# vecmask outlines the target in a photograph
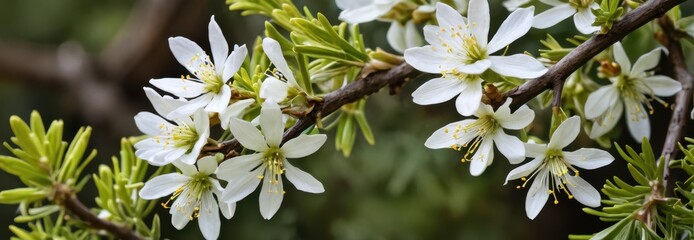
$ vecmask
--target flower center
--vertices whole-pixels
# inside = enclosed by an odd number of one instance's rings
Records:
[[[440,33],[446,37],[439,36],[439,41],[447,53],[458,57],[466,64],[472,64],[476,62],[487,58],[487,54],[486,49],[481,47],[475,36],[468,32],[463,32],[463,29],[468,29],[477,23],[470,23],[466,26],[459,24],[448,28],[440,27]]]
[[[283,162],[285,159],[280,149],[276,147],[274,147],[267,150],[264,155],[264,163],[263,163],[266,167],[266,171],[270,171],[271,179],[265,179],[271,186],[268,191],[274,194],[283,194],[285,193],[281,188],[279,184],[281,184],[281,176],[285,170],[283,164]],[[259,178],[263,178],[263,176],[258,176]]]
[[[554,199],[554,204],[558,204],[557,192],[559,193],[563,192],[567,195],[568,199],[573,199],[573,195],[569,191],[566,184],[576,185],[569,176],[578,176],[580,172],[576,168],[566,163],[561,149],[547,149],[544,161],[529,177],[522,177],[523,184],[516,187],[518,188],[525,187],[529,180],[535,177],[541,177],[537,181],[549,181],[550,189],[547,189],[547,194],[551,194]],[[549,175],[535,176],[539,173],[541,174],[545,172]],[[573,175],[569,174],[573,171]]]
[[[214,93],[216,94],[220,92],[224,83],[219,75],[216,73],[215,66],[210,60],[209,55],[203,55],[197,54],[191,60],[191,64],[199,64],[193,68],[194,70],[193,74],[198,77],[205,85],[205,91]]]
[[[455,150],[460,151],[463,147],[467,147],[466,153],[460,162],[472,161],[471,157],[477,150],[484,140],[492,137],[500,125],[492,115],[484,115],[472,123],[465,126],[461,124],[456,125],[455,129],[451,130],[447,128],[443,129],[445,133],[452,133],[453,138],[456,140],[461,139],[463,143],[462,145],[454,144],[450,147]]]
[[[192,220],[199,217],[202,195],[211,190],[212,185],[207,174],[198,173],[192,177],[191,180],[181,187],[175,190],[173,194],[166,202],[161,204],[166,209],[173,207],[178,211],[182,213],[190,213],[189,219]],[[172,206],[170,201],[174,201]],[[180,197],[182,199],[175,200]],[[192,209],[192,212],[189,210]]]
[[[174,142],[174,147],[184,147],[188,146],[192,149],[199,137],[198,133],[195,129],[185,125],[181,126],[178,126],[172,129],[170,134],[171,138]]]
[[[645,104],[648,110],[648,114],[653,114],[654,112],[653,106],[651,105],[651,101],[655,100],[665,107],[669,107],[669,104],[655,95],[652,89],[645,84],[641,79],[623,75],[613,78],[622,98],[630,100],[625,102],[625,108],[631,108],[630,114],[632,113],[630,117],[632,121],[636,121],[641,118],[648,118],[647,114],[643,112],[641,104]]]

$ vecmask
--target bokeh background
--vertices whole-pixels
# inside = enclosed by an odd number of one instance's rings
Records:
[[[460,119],[452,103],[424,107],[413,104],[410,95],[425,79],[418,79],[407,84],[398,95],[390,96],[385,90],[369,98],[367,116],[375,132],[376,144],[372,147],[359,137],[351,157],[347,158],[335,151],[332,137],[317,154],[295,161],[295,165],[311,173],[325,185],[326,193],[316,195],[301,192],[289,187],[281,209],[272,220],[263,220],[259,213],[256,193],[239,202],[233,219],[222,223],[221,239],[565,239],[568,234],[591,234],[609,225],[582,212],[580,203],[562,197],[558,206],[549,202],[535,220],[528,220],[524,210],[526,189],[515,189],[519,182],[503,185],[506,174],[514,167],[501,157],[480,177],[470,177],[467,165],[459,162],[463,153],[450,150],[431,150],[422,146],[427,137],[441,126]],[[99,149],[99,157],[92,165],[93,171],[99,163],[109,163],[110,156],[118,154],[119,138],[139,134],[132,119],[137,112],[152,110],[142,91],[150,78],[177,76],[186,71],[175,60],[168,49],[167,38],[171,36],[186,36],[208,49],[207,26],[210,15],[215,15],[230,44],[251,44],[256,37],[262,35],[264,16],[241,17],[238,12],[230,12],[223,0],[50,0],[0,0],[0,120],[15,114],[27,119],[32,109],[38,110],[46,120],[65,119],[67,128],[66,136],[85,124],[95,127],[92,146]],[[510,53],[526,50],[536,54],[546,33],[552,33],[559,41],[574,34],[573,22],[569,20],[548,31],[532,29],[527,36],[511,45]],[[582,172],[582,176],[598,188],[612,175],[627,176],[625,162],[618,157],[614,164],[601,169]],[[180,232],[171,227],[169,213],[160,208],[164,237],[172,239],[201,239],[196,221]],[[374,22],[361,25],[369,47],[388,48],[385,38],[388,23]],[[652,30],[644,29],[635,34],[641,37],[627,39],[628,54],[634,59],[655,44],[650,37]],[[297,6],[307,6],[314,11],[321,11],[336,24],[339,11],[332,1],[296,1]],[[16,213],[16,207],[2,205],[0,211],[0,239],[11,237],[8,227]],[[508,13],[497,0],[492,0],[492,33]],[[532,133],[546,138],[547,111],[538,111]],[[659,107],[651,118],[653,128],[663,129],[667,125],[669,110]],[[21,186],[17,179],[0,173],[0,190]],[[91,184],[79,196],[86,204],[94,206],[95,188]],[[569,149],[592,146],[584,133]],[[0,125],[0,139],[7,142],[11,134],[7,123]],[[663,138],[663,131],[654,131],[653,142],[658,152]],[[619,143],[636,146],[628,137],[621,137]],[[690,1],[683,9],[691,14],[694,5]],[[536,13],[548,8],[539,3]]]

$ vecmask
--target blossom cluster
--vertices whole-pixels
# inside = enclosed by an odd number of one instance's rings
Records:
[[[564,151],[579,135],[583,125],[587,125],[587,136],[593,139],[605,138],[624,114],[631,136],[638,141],[650,137],[649,113],[653,112],[652,101],[668,104],[659,97],[671,96],[682,89],[680,83],[666,76],[653,74],[662,51],[659,47],[642,56],[632,65],[621,43],[617,43],[602,61],[598,75],[611,83],[598,88],[583,100],[584,105],[575,107],[575,116],[567,117],[560,108],[553,113],[554,123],[546,144],[529,140],[526,129],[534,120],[536,112],[527,105],[514,106],[513,99],[494,98],[488,93],[498,89],[509,89],[545,75],[550,65],[527,53],[507,54],[508,46],[535,28],[544,29],[572,16],[579,33],[592,34],[601,29],[592,25],[596,18],[591,10],[598,8],[593,1],[541,1],[554,7],[536,16],[534,6],[521,8],[529,2],[509,0],[504,4],[511,12],[490,39],[490,10],[488,0],[452,1],[454,6],[439,2],[423,4],[405,0],[336,0],[341,9],[340,20],[355,24],[378,20],[391,22],[386,38],[393,49],[403,54],[404,61],[419,71],[436,76],[424,83],[412,93],[413,101],[421,105],[439,104],[455,98],[455,110],[466,119],[451,123],[435,131],[423,144],[430,149],[448,148],[464,152],[461,162],[470,162],[470,175],[479,176],[491,165],[497,151],[512,164],[521,164],[508,174],[506,181],[521,179],[520,189],[532,179],[524,205],[529,219],[536,218],[551,194],[556,204],[561,193],[589,207],[600,207],[601,194],[579,175],[579,169],[595,169],[609,164],[615,159],[607,151],[585,147],[574,151]],[[257,54],[262,54],[262,61],[246,59],[249,54],[245,45],[230,47],[213,16],[208,27],[211,56],[194,42],[184,37],[169,38],[169,45],[174,57],[189,73],[177,78],[151,79],[150,83],[158,90],[145,86],[144,90],[156,113],[140,112],[135,117],[136,125],[147,137],[135,144],[137,156],[156,166],[174,165],[179,171],[158,176],[145,183],[138,195],[146,200],[171,196],[162,205],[171,210],[173,227],[181,229],[197,217],[204,238],[213,239],[219,236],[220,222],[219,211],[228,220],[234,215],[236,203],[248,196],[262,183],[259,199],[260,214],[268,220],[278,212],[284,196],[283,174],[298,190],[311,193],[325,192],[324,187],[316,178],[292,165],[287,159],[302,158],[315,153],[327,140],[324,134],[303,134],[291,139],[284,139],[285,128],[295,121],[293,113],[311,111],[312,106],[307,105],[312,95],[314,79],[299,68],[296,76],[285,57],[292,49],[283,49],[287,41],[265,37]],[[229,140],[232,136],[245,149],[231,155],[205,153],[205,147],[218,147],[221,140]],[[264,76],[260,82],[245,82],[249,73]],[[218,125],[224,133],[219,139],[213,138],[213,127]],[[344,86],[346,76],[359,75],[342,73],[336,88]],[[264,72],[254,68],[251,64],[264,65]],[[437,23],[420,27],[421,23]]]
[[[219,211],[228,220],[234,215],[236,203],[254,191],[262,181],[259,203],[261,215],[266,219],[272,218],[279,208],[285,193],[282,178],[283,174],[299,190],[312,193],[320,193],[324,191],[322,184],[312,176],[289,163],[288,158],[301,158],[316,152],[325,142],[326,136],[322,134],[301,135],[282,144],[285,118],[279,105],[288,95],[291,88],[299,88],[284,57],[279,42],[269,38],[263,40],[263,50],[277,70],[274,75],[268,75],[259,90],[258,99],[232,97],[232,79],[238,72],[247,57],[246,45],[235,46],[231,52],[219,26],[212,16],[209,25],[209,38],[212,56],[208,55],[200,46],[184,37],[169,38],[169,45],[176,60],[192,74],[176,78],[151,79],[150,84],[171,95],[161,95],[154,89],[145,86],[144,90],[156,113],[142,112],[135,116],[136,125],[147,137],[135,144],[137,156],[156,166],[173,164],[179,171],[158,176],[145,183],[138,196],[145,199],[155,199],[171,195],[169,200],[162,204],[172,215],[172,225],[180,230],[194,219],[199,219],[199,227],[205,239],[217,239],[220,227]],[[206,156],[201,154],[203,147],[215,141],[211,137],[212,120],[230,132],[243,146],[254,153],[229,158],[219,155]],[[260,114],[252,121],[242,120],[251,107],[260,107]]]

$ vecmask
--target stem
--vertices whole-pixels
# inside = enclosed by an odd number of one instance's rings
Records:
[[[77,198],[74,191],[70,187],[60,184],[59,184],[54,187],[55,191],[54,200],[56,202],[83,221],[90,227],[95,229],[104,230],[110,233],[114,236],[120,239],[133,240],[139,240],[143,239],[128,228],[124,226],[120,226],[100,218],[96,215]]]
[[[283,138],[283,143],[297,136],[311,125],[315,123],[316,119],[328,115],[337,110],[344,105],[356,101],[376,92],[382,88],[390,85],[392,89],[396,89],[408,80],[421,74],[408,64],[404,63],[388,70],[376,72],[351,83],[344,87],[328,94],[324,97],[322,102],[317,103],[313,110],[304,117],[300,118],[297,123],[286,131]],[[216,146],[209,147],[204,149],[202,154],[208,154],[220,151],[224,153],[228,157],[236,156],[232,151],[241,152],[236,150],[241,147],[236,138],[223,142]]]
[[[682,86],[682,90],[676,94],[675,99],[674,107],[661,155],[664,157],[663,184],[666,190],[669,174],[669,162],[673,157],[676,150],[677,142],[682,139],[688,118],[688,114],[691,110],[692,96],[692,89],[694,82],[694,78],[691,73],[687,70],[681,45],[680,44],[678,34],[679,30],[675,29],[672,20],[667,16],[663,16],[657,20],[663,32],[659,39],[664,46],[668,49],[669,53],[668,58],[671,63],[675,79],[679,81]]]
[[[605,34],[595,35],[577,47],[555,65],[549,69],[549,71],[539,78],[529,81],[522,85],[504,93],[504,97],[510,97],[514,99],[510,107],[515,110],[541,93],[559,83],[563,83],[568,76],[590,60],[591,58],[621,39],[625,36],[652,20],[664,14],[670,9],[686,0],[652,0],[645,3],[634,10],[628,13],[620,20],[613,25],[612,29]]]
[[[595,35],[573,50],[542,76],[504,93],[502,101],[495,101],[491,103],[496,109],[502,104],[504,99],[510,97],[514,99],[510,107],[515,110],[541,93],[556,86],[562,86],[566,78],[593,57],[613,44],[628,34],[654,19],[664,14],[670,9],[686,0],[651,0],[634,10],[628,13],[619,21],[614,24],[612,29],[605,34]],[[388,85],[395,86],[401,85],[408,79],[421,73],[405,63],[385,71],[375,72],[348,85],[344,88],[326,95],[322,104],[320,103],[306,116],[298,120],[296,124],[286,131],[283,138],[283,142],[297,136],[315,122],[316,118],[330,114],[343,105],[357,100],[375,92]],[[202,153],[209,154],[222,151],[227,156],[235,156],[232,151],[238,150],[241,146],[237,140],[232,139],[215,146],[206,148]],[[555,92],[561,97],[561,90]]]

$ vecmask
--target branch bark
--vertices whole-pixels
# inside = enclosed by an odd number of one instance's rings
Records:
[[[316,119],[329,114],[337,110],[344,105],[356,101],[376,92],[387,86],[398,87],[405,83],[405,82],[421,73],[406,63],[403,63],[386,71],[382,71],[371,74],[347,85],[341,89],[330,93],[324,97],[322,102],[316,104],[311,112],[307,115],[299,119],[296,124],[286,131],[283,138],[283,143],[297,136],[311,125],[315,123]],[[202,154],[208,154],[214,152],[223,152],[227,157],[231,157],[235,156],[241,146],[235,138],[221,143],[217,146],[209,147],[204,150]]]
[[[54,200],[70,212],[86,223],[92,228],[106,231],[112,234],[119,239],[132,240],[139,240],[143,239],[128,228],[124,226],[120,226],[108,221],[102,219],[97,216],[76,197],[74,192],[68,187],[63,185],[55,185],[55,191]]]
[[[581,66],[588,62],[591,58],[621,39],[625,36],[654,19],[666,13],[667,11],[686,0],[651,0],[632,11],[628,13],[620,20],[613,25],[612,29],[605,34],[595,35],[577,47],[555,65],[549,69],[547,73],[537,79],[531,80],[520,86],[504,93],[504,97],[511,97],[513,101],[510,107],[515,110],[535,97],[544,91],[551,88],[557,83],[563,83],[567,77]],[[500,106],[503,102],[498,103],[494,103],[495,107]]]
[[[693,94],[694,77],[687,69],[683,52],[679,39],[680,33],[674,26],[672,20],[667,16],[663,16],[657,20],[662,30],[662,34],[658,38],[661,42],[669,51],[668,58],[673,68],[674,78],[682,84],[682,90],[676,94],[675,99],[674,107],[661,155],[664,158],[663,183],[666,188],[669,177],[669,162],[672,159],[677,148],[677,144],[683,137],[688,119],[688,114],[691,110],[692,98]]]

